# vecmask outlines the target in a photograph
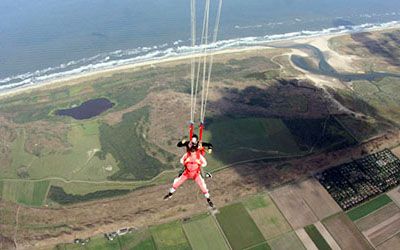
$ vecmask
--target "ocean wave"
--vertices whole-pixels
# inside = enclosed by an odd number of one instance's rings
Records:
[[[188,42],[180,40],[171,43],[172,47],[167,43],[156,46],[148,47],[142,47],[126,50],[118,50],[108,53],[104,53],[91,57],[64,63],[57,66],[13,76],[0,79],[0,92],[8,91],[58,79],[68,76],[78,75],[84,73],[107,69],[130,64],[162,59],[190,55],[196,53],[203,53],[204,51],[213,52],[221,51],[227,49],[241,48],[264,45],[269,42],[299,38],[333,34],[339,34],[366,31],[379,28],[388,28],[400,25],[400,21],[393,21],[385,23],[366,23],[361,25],[332,27],[320,30],[307,30],[280,34],[268,35],[257,37],[247,37],[234,39],[222,40],[206,46],[197,46],[193,47],[186,45],[180,45]]]

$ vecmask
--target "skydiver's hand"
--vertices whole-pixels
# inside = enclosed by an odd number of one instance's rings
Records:
[[[181,142],[183,144],[187,143],[186,142],[186,139],[182,139]]]
[[[211,154],[213,150],[211,149],[213,148],[210,148],[206,151],[210,154]]]

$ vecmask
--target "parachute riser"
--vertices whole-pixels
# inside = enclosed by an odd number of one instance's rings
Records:
[[[198,137],[199,142],[202,142],[203,136],[203,132],[205,127],[203,121],[201,124],[200,122],[199,129],[199,139]],[[194,124],[191,122],[189,126],[189,140],[191,141],[193,137],[194,133]]]

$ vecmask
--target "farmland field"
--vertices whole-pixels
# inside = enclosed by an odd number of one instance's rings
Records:
[[[360,230],[369,240],[375,247],[388,240],[395,234],[400,231],[400,208],[396,206],[396,204],[392,202],[367,215],[363,217],[355,222],[357,226]]]
[[[229,205],[220,209],[220,213],[217,215],[217,219],[227,238],[230,244],[233,249],[242,249],[247,248],[258,245],[265,241],[264,237],[246,210],[244,206],[240,203]]]
[[[186,235],[189,241],[191,246],[194,250],[199,249],[197,250],[205,249],[214,250],[212,249],[218,250],[229,249],[229,247],[225,241],[223,234],[219,230],[217,225],[214,219],[210,216],[204,216],[204,215],[197,218],[191,219],[190,221],[183,223],[183,227]]]
[[[321,220],[329,216],[337,213],[341,211],[341,209],[322,185],[318,181],[313,178],[310,178],[306,180],[299,183],[295,185],[294,189],[298,196],[302,197],[307,204],[311,209],[318,219]]]
[[[349,211],[347,214],[352,221],[355,221],[365,216],[382,207],[393,201],[385,194],[383,194]]]
[[[17,202],[22,204],[35,206],[39,206],[43,205],[46,198],[47,193],[49,185],[49,181],[26,181],[20,180],[22,181],[16,180],[18,181],[2,181],[1,194],[2,199],[10,201]]]
[[[374,246],[377,246],[385,241],[389,239],[400,231],[400,214],[397,214],[390,218],[385,221],[381,222],[372,228],[368,230],[363,232],[363,233],[370,241]]]
[[[317,217],[314,214],[303,198],[296,193],[296,185],[290,184],[280,188],[279,188],[271,192],[271,197],[274,201],[279,209],[288,221],[291,226],[295,229],[302,228],[307,225],[312,224],[318,221]]]
[[[150,228],[150,230],[157,248],[158,249],[175,249],[180,250],[191,249],[189,242],[187,240],[183,230],[181,222],[177,221],[171,223],[155,226]]]
[[[269,196],[265,194],[266,195],[258,195],[250,198],[243,202],[244,206],[248,209],[250,215],[253,219],[262,233],[265,239],[270,239],[287,232],[291,230],[290,226],[282,215],[276,207]]]
[[[370,245],[359,231],[356,226],[344,213],[339,213],[329,217],[322,221],[322,223],[335,240],[339,246],[343,249],[363,250],[368,249],[373,249]]]
[[[394,189],[388,192],[387,194],[397,205],[398,206],[400,207],[400,188],[394,188]]]
[[[399,233],[395,235],[394,236],[383,243],[376,247],[377,250],[390,250],[398,248],[398,247],[400,244],[400,233]]]
[[[301,242],[294,231],[293,231],[286,233],[268,241],[269,245],[270,245],[272,250],[282,250],[293,249],[297,249],[302,250],[300,249],[305,249],[304,245]]]
[[[330,250],[331,248],[321,234],[314,225],[309,225],[304,228],[307,233],[318,249],[323,250]]]
[[[377,224],[386,220],[399,213],[400,213],[400,208],[398,207],[393,202],[386,205],[378,210],[373,212],[366,216],[356,221],[355,222],[360,231],[364,231],[369,229],[376,225]]]

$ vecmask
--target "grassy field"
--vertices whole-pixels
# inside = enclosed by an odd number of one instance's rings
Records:
[[[286,220],[276,207],[271,199],[267,194],[254,196],[242,202],[247,209],[250,215],[262,233],[265,239],[270,239],[282,234],[290,231],[291,229],[290,225],[288,224]]]
[[[191,249],[190,245],[186,238],[185,234],[182,227],[182,223],[178,221],[170,223],[152,227],[150,229],[152,235],[157,248],[161,250],[166,249],[176,249],[178,250]]]
[[[52,176],[62,176],[67,179],[78,180],[103,180],[118,170],[116,161],[111,155],[107,155],[102,159],[96,156],[97,153],[101,148],[99,137],[99,126],[97,123],[81,124],[78,123],[72,127],[68,137],[68,140],[73,147],[65,153],[52,154],[44,156],[40,161],[40,166],[32,170],[32,177],[40,178],[49,176],[49,172],[53,174]]]
[[[274,158],[282,156],[299,155],[308,153],[312,151],[338,149],[352,145],[356,142],[350,134],[332,117],[324,119],[293,119],[283,120],[275,118],[221,118],[212,119],[205,134],[205,139],[212,142],[215,147],[223,150],[215,150],[213,157],[225,164],[229,164],[234,162],[266,157]]]
[[[233,119],[212,120],[206,131],[205,138],[213,143],[214,147],[224,149],[222,150],[216,150],[213,156],[227,164],[240,161],[263,157],[275,157],[285,155],[297,154],[301,153],[289,130],[280,119],[255,118]]]
[[[304,246],[294,231],[293,231],[286,233],[270,240],[268,240],[269,245],[270,245],[272,250],[281,250],[296,249],[300,250],[301,249],[305,250]]]
[[[203,215],[184,223],[183,224],[184,231],[191,245],[192,249],[197,250],[207,249],[211,250],[215,249],[216,250],[220,250],[229,249],[229,247],[225,241],[222,233],[219,229],[213,217]]]
[[[368,82],[364,81],[356,81],[353,83],[354,91],[342,90],[332,92],[336,99],[352,110],[355,110],[364,114],[369,117],[362,120],[349,117],[341,117],[342,124],[343,124],[360,140],[364,140],[383,132],[392,127],[397,127],[400,123],[400,114],[397,112],[400,108],[400,97],[398,93],[400,80],[399,78],[386,77],[380,80]]]
[[[150,155],[145,149],[148,143],[146,141],[144,135],[144,127],[148,122],[148,108],[144,108],[134,112],[123,115],[123,121],[115,126],[110,126],[104,123],[100,128],[100,138],[102,151],[100,157],[101,158],[110,153],[118,162],[119,171],[111,176],[110,179],[115,180],[143,180],[153,178],[163,170],[172,168],[171,164],[175,157],[171,154],[159,149],[157,155]],[[151,145],[152,147],[156,147],[156,145]]]
[[[331,250],[331,248],[323,237],[314,225],[309,225],[304,228],[307,233],[311,239],[315,244],[319,250]]]
[[[11,145],[11,151],[12,163],[10,167],[6,168],[0,173],[1,177],[6,178],[18,178],[18,169],[22,168],[25,166],[32,166],[32,163],[37,162],[38,162],[39,158],[26,152],[24,149],[24,145],[26,136],[26,133],[24,129],[19,129],[15,132],[17,133],[17,137],[13,142]]]
[[[371,213],[393,201],[385,194],[383,194],[349,211],[347,214],[352,221],[355,221]]]
[[[145,230],[145,231],[134,232],[131,234],[129,234],[118,237],[118,240],[120,244],[121,250],[155,250],[156,248],[154,241],[149,231]]]
[[[113,173],[117,172],[117,166],[116,162],[110,154],[106,155],[102,160],[94,155],[101,149],[99,138],[98,124],[95,122],[88,122],[86,123],[76,123],[72,124],[68,137],[68,142],[70,146],[68,150],[60,152],[54,151],[38,156],[29,153],[25,151],[26,133],[24,130],[19,130],[17,139],[12,144],[13,163],[11,167],[6,169],[4,173],[0,174],[4,178],[21,178],[18,174],[20,170],[25,170],[27,178],[38,179],[57,176],[67,179],[82,180],[103,180]]]
[[[77,244],[70,243],[68,244],[60,244],[55,247],[54,250],[73,250],[77,249],[98,250],[151,250],[155,250],[157,249],[154,242],[152,237],[149,231],[144,230],[142,231],[137,231],[118,237],[111,241],[107,240],[103,235],[97,237],[91,238],[88,244],[84,246]]]
[[[337,122],[333,116],[331,116],[321,119],[288,119],[284,120],[284,124],[289,130],[296,142],[302,150],[307,151],[335,150],[350,146],[355,144],[356,142],[352,136]]]
[[[230,244],[233,249],[240,249],[249,248],[260,244],[264,242],[265,240],[262,234],[255,223],[250,216],[241,202],[235,204],[231,205],[221,208],[219,213],[216,217]]]
[[[96,250],[120,250],[121,248],[120,243],[117,239],[112,241],[108,241],[105,237],[99,237],[97,238],[93,238],[87,245],[83,246],[76,244],[63,244],[59,245],[54,249],[57,250],[75,250],[79,249]]]
[[[26,181],[23,180],[19,181],[4,181],[0,182],[2,187],[0,188],[1,192],[1,198],[5,200],[11,201],[26,205],[36,206],[40,206],[44,204],[49,186],[49,181]]]

